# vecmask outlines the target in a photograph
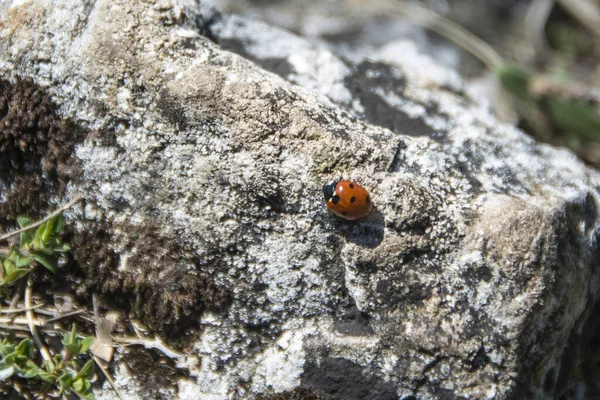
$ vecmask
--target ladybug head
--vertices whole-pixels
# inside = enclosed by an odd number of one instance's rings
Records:
[[[333,196],[336,187],[338,183],[337,181],[331,181],[333,182],[326,183],[323,187],[323,191],[325,199],[325,201],[329,201]]]

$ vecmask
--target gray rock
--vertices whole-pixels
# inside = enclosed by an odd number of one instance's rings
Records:
[[[96,291],[106,306],[123,310],[182,353],[165,353],[178,363],[168,372],[122,350],[116,366],[117,382],[129,397],[221,398],[324,398],[331,399],[580,397],[593,392],[597,352],[598,247],[598,175],[568,151],[538,144],[512,126],[500,124],[460,77],[419,52],[412,41],[400,40],[362,49],[352,59],[316,40],[308,40],[268,24],[242,16],[222,14],[213,7],[191,1],[68,1],[4,2],[0,9],[0,73],[5,124],[0,133],[2,221],[10,222],[17,204],[45,208],[21,191],[35,189],[56,203],[81,191],[87,205],[68,214],[75,260],[81,265],[77,293],[84,302]],[[352,224],[335,218],[323,207],[322,183],[337,177],[352,178],[370,190],[376,208],[368,218]],[[112,391],[95,389],[99,398],[112,398]],[[9,150],[21,155],[7,163]]]

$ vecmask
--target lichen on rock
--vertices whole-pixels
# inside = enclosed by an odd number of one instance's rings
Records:
[[[198,362],[179,373],[169,373],[171,386],[144,391],[182,398],[321,398],[325,399],[450,398],[539,398],[568,395],[592,376],[571,371],[588,369],[593,358],[573,349],[594,342],[599,284],[597,256],[599,176],[566,150],[538,144],[514,127],[497,122],[486,104],[468,95],[467,82],[421,54],[411,42],[395,41],[353,52],[296,35],[250,17],[224,13],[204,2],[176,0],[156,2],[71,0],[18,2],[0,5],[0,111],[5,115],[38,115],[34,104],[52,104],[51,118],[34,161],[20,165],[8,162],[3,149],[30,142],[27,130],[0,127],[0,222],[12,219],[11,196],[41,192],[44,204],[24,203],[36,210],[81,191],[87,204],[67,213],[83,299],[97,292],[107,308],[116,306]],[[321,187],[328,179],[352,178],[370,191],[376,208],[368,218],[352,224],[335,218],[324,208]],[[25,83],[36,96],[9,109],[11,94]],[[158,372],[138,381],[160,386],[166,383]],[[37,184],[52,175],[59,177],[48,187]],[[97,392],[99,398],[111,398],[109,389]],[[77,176],[68,174],[64,166],[76,166]],[[135,380],[135,368],[120,375]],[[16,180],[32,183],[17,190]],[[144,356],[129,358],[132,365]]]

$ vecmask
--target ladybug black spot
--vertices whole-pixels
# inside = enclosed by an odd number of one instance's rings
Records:
[[[333,204],[337,204],[340,198],[338,195],[334,195],[331,199],[331,200]]]
[[[367,203],[370,203],[370,197],[371,196],[367,195],[366,200]]]
[[[354,189],[354,184],[352,183],[350,183],[349,186],[351,189]]]
[[[357,200],[356,199],[353,195],[350,199],[350,203],[353,203]]]
[[[345,216],[347,215],[347,212],[345,211],[341,213]]]

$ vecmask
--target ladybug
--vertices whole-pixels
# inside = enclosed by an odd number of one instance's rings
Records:
[[[347,220],[356,220],[367,216],[372,211],[372,205],[369,193],[361,186],[354,182],[345,180],[327,182],[323,187],[323,191],[327,207],[331,212],[340,217]]]

